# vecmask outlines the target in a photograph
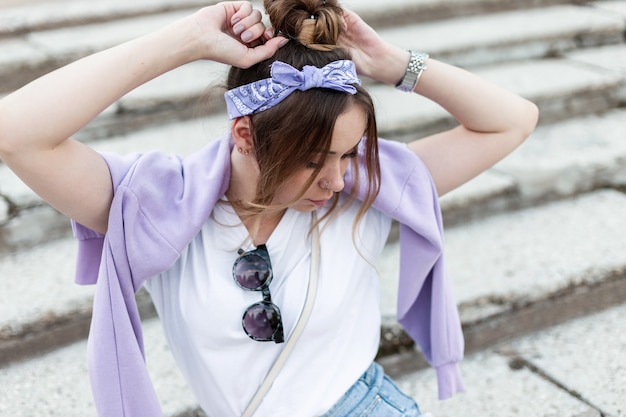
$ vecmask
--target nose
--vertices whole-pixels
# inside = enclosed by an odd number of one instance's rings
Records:
[[[325,167],[321,172],[319,184],[320,188],[334,192],[338,192],[342,191],[345,185],[344,178],[344,173],[340,164],[336,164],[336,166],[330,166],[327,168]]]

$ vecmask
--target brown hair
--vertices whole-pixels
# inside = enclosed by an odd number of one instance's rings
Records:
[[[271,108],[250,116],[254,146],[254,152],[260,171],[255,200],[251,202],[230,202],[237,208],[250,215],[275,209],[280,210],[287,207],[276,207],[271,205],[275,192],[315,157],[319,164],[296,200],[303,195],[313,182],[323,167],[325,156],[330,149],[333,130],[338,116],[354,105],[363,110],[366,117],[366,125],[362,161],[366,168],[368,188],[356,220],[361,219],[376,197],[380,186],[380,169],[378,159],[377,130],[372,99],[365,89],[355,84],[358,92],[354,95],[329,89],[312,89],[305,91],[295,91],[279,104]],[[333,61],[351,58],[348,51],[336,45],[342,30],[342,10],[335,0],[264,0],[264,4],[274,30],[292,40],[272,57],[247,69],[230,68],[226,87],[230,89],[270,77],[270,66],[275,61],[281,61],[301,70],[305,64],[320,68]],[[355,157],[353,165],[356,180],[352,194],[353,198],[359,187],[358,162]],[[337,205],[339,195],[335,195],[330,214]]]

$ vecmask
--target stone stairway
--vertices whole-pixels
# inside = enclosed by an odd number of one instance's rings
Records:
[[[465,67],[536,102],[541,109],[540,127],[520,149],[483,175],[442,198],[449,265],[464,326],[468,353],[480,351],[504,342],[626,301],[626,195],[626,42],[626,1],[569,2],[565,1],[430,0],[344,1],[346,5],[359,13],[386,38],[406,48],[428,51],[433,57]],[[75,246],[68,221],[40,200],[0,162],[0,416],[94,416],[85,369],[85,339],[90,317],[92,288],[72,285]],[[133,2],[110,0],[93,3],[65,0],[33,1],[18,7],[14,1],[0,0],[0,94],[7,93],[37,76],[77,58],[157,28],[207,3],[198,1],[141,0]],[[204,62],[188,65],[151,82],[124,97],[77,135],[97,149],[124,153],[153,149],[188,154],[220,134],[227,126],[219,85],[226,67]],[[366,81],[377,103],[381,136],[402,141],[450,127],[454,122],[437,104]],[[174,366],[146,295],[138,294],[144,315],[148,363],[166,416],[198,416],[195,404]],[[383,286],[384,323],[380,358],[391,373],[404,375],[425,366],[417,351],[413,350],[394,320],[397,247],[392,237],[379,264]]]

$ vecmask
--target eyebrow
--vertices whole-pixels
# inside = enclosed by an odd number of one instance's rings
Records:
[[[361,144],[362,138],[356,145],[347,152],[345,153],[355,152],[353,151],[358,151],[359,145]],[[335,155],[338,153],[335,151],[330,150],[326,153],[331,155]]]
[[[356,146],[352,148],[347,152],[345,153],[350,153],[356,151],[358,147]],[[338,152],[330,150],[332,151],[328,151],[327,154],[332,155],[337,155],[337,153]]]

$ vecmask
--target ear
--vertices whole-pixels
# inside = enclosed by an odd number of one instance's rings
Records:
[[[232,122],[231,131],[232,137],[236,147],[249,152],[254,149],[254,144],[251,129],[251,122],[249,116],[244,116],[236,119]]]

